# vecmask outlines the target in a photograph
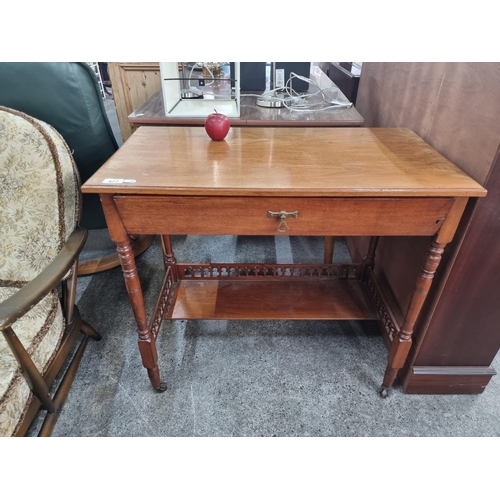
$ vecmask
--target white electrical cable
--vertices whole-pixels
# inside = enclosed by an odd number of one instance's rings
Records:
[[[261,95],[253,96],[263,100],[280,101],[284,107],[293,111],[320,111],[335,108],[348,108],[352,107],[352,103],[348,101],[343,101],[339,100],[340,94],[340,90],[335,84],[329,87],[321,88],[311,79],[290,71],[290,76],[285,85],[265,92]],[[293,79],[300,79],[319,89],[317,92],[311,93],[301,94],[293,89]],[[321,100],[318,102],[310,102],[320,94]],[[325,94],[334,91],[334,96],[329,97]],[[243,94],[244,97],[251,94]]]

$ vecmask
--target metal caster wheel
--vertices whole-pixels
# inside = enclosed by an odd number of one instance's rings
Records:
[[[155,388],[156,392],[161,393],[166,391],[167,389],[167,384],[163,382],[160,382],[160,386]]]

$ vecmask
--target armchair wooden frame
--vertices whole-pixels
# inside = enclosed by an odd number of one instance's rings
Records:
[[[89,337],[99,341],[102,337],[87,323],[83,321],[75,304],[77,277],[78,256],[87,238],[87,229],[77,228],[68,239],[66,243],[51,264],[36,277],[16,293],[0,304],[0,329],[21,367],[24,375],[34,395],[21,423],[16,432],[16,436],[24,436],[41,406],[45,407],[47,414],[38,436],[50,436],[68,395],[73,380],[81,360]],[[63,340],[57,353],[44,375],[39,372],[12,327],[13,323],[33,307],[62,281],[63,312],[66,323]],[[62,367],[72,348],[77,343],[79,331],[85,335],[74,355],[71,362],[62,379],[54,398],[49,394],[51,386]]]

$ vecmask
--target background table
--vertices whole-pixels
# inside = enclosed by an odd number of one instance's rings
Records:
[[[230,118],[231,126],[257,126],[302,127],[306,126],[315,127],[356,127],[363,126],[364,120],[354,106],[350,108],[330,109],[322,111],[293,111],[286,108],[264,108],[256,105],[257,96],[263,92],[242,92],[239,118]],[[165,116],[163,96],[161,89],[128,116],[128,120],[135,128],[142,125],[159,126],[200,126],[204,125],[205,118],[171,117]],[[318,67],[313,66],[310,76],[323,88],[334,85]],[[346,97],[341,93],[339,100],[348,101]],[[255,97],[246,95],[255,93]]]

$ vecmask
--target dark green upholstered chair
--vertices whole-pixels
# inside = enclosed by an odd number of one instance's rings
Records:
[[[83,183],[119,148],[112,130],[104,106],[96,76],[91,68],[85,63],[74,62],[32,63],[21,63],[9,62],[0,64],[0,105],[20,111],[51,125],[61,134],[71,150]],[[102,229],[107,226],[98,195],[86,194],[83,197],[83,209],[81,225],[88,229]],[[117,253],[89,261],[79,261],[79,275],[102,271],[119,265]],[[135,237],[134,254],[138,255],[150,245],[152,237]]]

